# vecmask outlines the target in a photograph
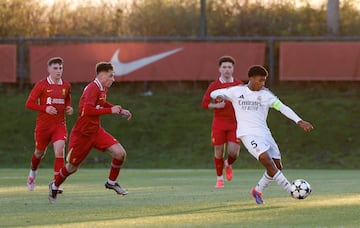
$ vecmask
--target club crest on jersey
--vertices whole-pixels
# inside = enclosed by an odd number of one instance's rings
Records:
[[[66,93],[66,89],[64,87],[62,90],[62,95],[65,95]]]

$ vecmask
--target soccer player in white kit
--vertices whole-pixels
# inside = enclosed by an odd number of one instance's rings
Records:
[[[263,66],[256,65],[251,67],[248,71],[249,82],[245,85],[240,85],[213,91],[210,95],[214,100],[221,101],[225,99],[231,101],[233,105],[237,122],[237,137],[240,138],[247,150],[264,166],[266,170],[256,186],[251,189],[251,194],[254,198],[257,204],[263,204],[262,192],[274,179],[285,191],[290,192],[291,185],[282,172],[281,154],[277,145],[271,134],[266,121],[269,108],[273,108],[279,111],[288,118],[294,121],[298,126],[302,128],[307,132],[311,131],[313,128],[312,124],[303,120],[290,108],[284,104],[269,90],[265,86],[265,82],[268,76],[267,70]]]

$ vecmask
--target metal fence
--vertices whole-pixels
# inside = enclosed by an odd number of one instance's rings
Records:
[[[277,70],[276,66],[278,65],[278,43],[285,41],[339,41],[343,42],[348,41],[360,41],[360,36],[353,36],[349,37],[343,36],[293,36],[289,37],[267,36],[252,36],[230,37],[216,36],[218,37],[148,37],[54,37],[48,38],[34,37],[0,38],[0,44],[16,44],[17,48],[18,63],[17,70],[18,85],[21,90],[28,76],[28,70],[29,66],[28,62],[29,46],[39,44],[43,45],[46,44],[80,43],[103,42],[169,42],[180,41],[184,42],[188,41],[197,42],[195,41],[208,42],[257,42],[261,41],[266,43],[266,60],[265,65],[268,66],[270,75],[269,82],[271,86],[277,77]]]

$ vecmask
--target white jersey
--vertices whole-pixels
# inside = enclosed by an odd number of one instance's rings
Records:
[[[270,129],[268,127],[266,122],[268,113],[270,107],[273,107],[281,111],[281,106],[288,108],[286,105],[282,104],[280,100],[269,90],[266,88],[264,88],[259,91],[253,91],[248,88],[248,85],[239,85],[213,91],[210,96],[214,99],[219,96],[221,96],[230,101],[231,101],[234,109],[237,122],[237,131],[236,133],[239,138],[245,135],[255,135],[260,136],[271,135]],[[297,122],[302,119],[292,112],[290,117],[286,114],[282,112],[283,114]]]

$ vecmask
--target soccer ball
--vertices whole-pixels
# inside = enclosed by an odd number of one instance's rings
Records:
[[[310,184],[306,181],[302,179],[298,179],[292,182],[294,183],[291,184],[290,193],[291,191],[291,196],[296,199],[304,199],[310,195],[312,191]]]

